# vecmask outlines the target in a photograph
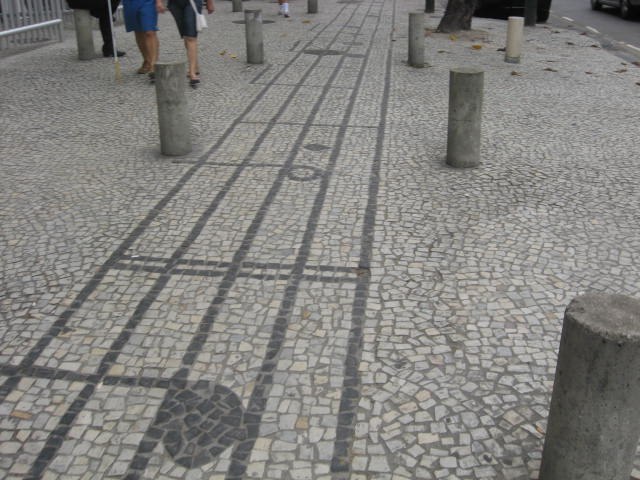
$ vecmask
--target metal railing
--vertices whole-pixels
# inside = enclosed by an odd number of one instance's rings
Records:
[[[54,40],[63,41],[63,9],[62,0],[0,0],[0,51]]]

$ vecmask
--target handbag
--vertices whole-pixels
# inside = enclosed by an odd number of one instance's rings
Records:
[[[198,11],[195,4],[194,0],[190,0],[191,5],[194,11],[196,18],[196,29],[199,33],[201,31],[208,26],[207,23],[205,16]]]

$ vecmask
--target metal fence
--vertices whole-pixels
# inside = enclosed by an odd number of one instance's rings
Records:
[[[54,40],[63,41],[63,0],[0,0],[0,51]]]

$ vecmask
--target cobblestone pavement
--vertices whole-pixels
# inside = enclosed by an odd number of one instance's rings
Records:
[[[640,278],[640,181],[639,154],[640,68],[603,50],[587,36],[550,26],[527,28],[521,65],[503,63],[506,23],[474,18],[474,31],[457,37],[427,33],[426,69],[406,66],[408,12],[423,5],[411,0],[326,0],[317,15],[307,15],[305,2],[293,1],[291,20],[276,16],[278,4],[251,0],[244,6],[264,8],[266,65],[244,64],[244,29],[229,2],[220,1],[200,42],[202,87],[188,91],[195,149],[191,155],[172,159],[159,155],[154,89],[135,70],[140,64],[132,36],[118,28],[124,80],[116,84],[110,59],[77,62],[74,38],[1,60],[0,218],[1,222],[0,359],[0,478],[263,479],[522,479],[537,478],[564,307],[580,292],[591,291],[637,295]],[[481,167],[456,171],[445,165],[449,69],[474,64],[486,70]],[[163,60],[183,59],[182,45],[169,15],[161,18],[160,42]],[[442,13],[441,5],[426,23],[433,29]],[[632,475],[640,479],[640,453]]]

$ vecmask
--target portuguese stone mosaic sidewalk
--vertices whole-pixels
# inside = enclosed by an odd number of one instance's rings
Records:
[[[229,2],[221,1],[200,41],[202,86],[188,91],[195,152],[179,159],[160,156],[153,86],[135,72],[140,62],[132,37],[118,27],[119,47],[129,52],[122,60],[123,81],[115,82],[111,59],[77,62],[74,35],[59,43],[0,60],[0,316],[0,477],[38,479],[530,479],[537,478],[564,307],[579,293],[589,291],[637,295],[640,282],[640,150],[637,139],[640,105],[640,68],[603,50],[588,36],[549,25],[527,28],[521,65],[504,64],[505,22],[474,18],[474,31],[458,36],[426,34],[427,69],[406,66],[408,12],[423,6],[415,0],[326,0],[317,15],[307,15],[305,2],[293,0],[291,20],[277,16],[277,4],[252,0],[244,6],[263,8],[266,64],[248,67],[244,61],[244,29]],[[455,171],[445,165],[449,68],[473,64],[486,70],[481,167]],[[183,59],[183,47],[169,15],[161,17],[161,59]],[[434,29],[442,12],[441,4],[426,26]],[[632,475],[640,479],[640,453]]]

